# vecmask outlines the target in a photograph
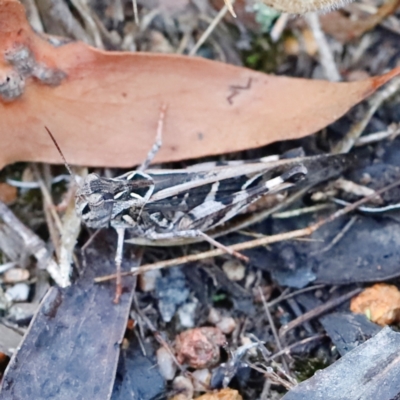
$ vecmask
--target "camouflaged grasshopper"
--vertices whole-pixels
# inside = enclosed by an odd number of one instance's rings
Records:
[[[307,175],[308,171],[305,162],[319,157],[305,157],[280,160],[278,156],[267,157],[251,161],[237,161],[225,163],[205,163],[182,169],[149,169],[148,167],[161,145],[162,130],[165,112],[165,106],[161,112],[157,132],[157,140],[146,160],[138,170],[129,172],[115,178],[105,178],[93,173],[89,174],[76,191],[76,211],[88,227],[98,229],[112,226],[118,233],[118,242],[115,260],[117,272],[117,287],[115,303],[121,295],[121,268],[125,231],[129,230],[131,236],[138,239],[141,244],[156,245],[160,243],[164,245],[182,243],[182,239],[195,239],[206,240],[218,247],[226,248],[206,233],[223,224],[245,210],[250,205],[263,196],[290,188]],[[134,238],[127,242],[135,242]]]

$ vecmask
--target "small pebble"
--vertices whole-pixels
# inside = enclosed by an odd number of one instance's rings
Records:
[[[37,310],[39,306],[37,303],[16,303],[18,304],[13,304],[8,311],[8,318],[13,321],[15,322],[24,321],[31,319]]]
[[[209,314],[207,320],[210,323],[214,325],[221,321],[221,316],[220,312],[216,309],[215,308],[211,308],[209,312]]]
[[[186,377],[182,376],[179,376],[174,379],[173,384],[173,390],[177,392],[177,393],[178,394],[173,397],[174,400],[192,400],[193,398],[194,390],[193,385],[190,379]]]
[[[225,334],[229,334],[233,332],[236,327],[236,321],[231,317],[222,317],[221,320],[215,325]]]
[[[248,289],[252,286],[255,281],[257,277],[255,273],[251,272],[249,272],[246,276],[245,285],[244,285],[246,289]]]
[[[165,380],[171,380],[175,377],[177,367],[170,352],[164,347],[162,346],[157,350],[156,355],[157,361],[161,375],[163,376]]]
[[[220,358],[220,346],[225,345],[226,343],[226,337],[218,328],[210,327],[201,327],[184,331],[176,337],[175,344],[178,363],[185,363],[194,368],[199,369],[212,367],[218,363]]]
[[[160,270],[151,270],[153,271],[148,271],[143,273],[139,275],[138,284],[140,289],[144,292],[149,292],[154,290],[156,286],[156,281],[160,276],[161,278],[161,274]]]
[[[27,281],[28,280],[30,275],[28,270],[27,269],[17,268],[13,268],[6,271],[3,276],[3,282],[6,283],[14,283],[18,282]]]
[[[398,323],[400,320],[400,292],[396,286],[383,283],[379,283],[365,289],[362,293],[351,299],[350,310],[354,313],[360,313],[365,315],[373,322],[382,326]]]
[[[246,336],[242,336],[240,341],[241,341],[242,346],[249,346],[253,343],[254,343],[250,338]],[[251,355],[252,356],[257,356],[257,349],[255,348],[249,348],[251,349],[247,350],[247,354]]]
[[[158,300],[158,307],[163,321],[167,323],[171,321],[174,316],[177,309],[187,301],[190,293],[189,289],[187,288],[186,279],[181,269],[175,267],[166,271],[165,275],[160,277],[156,280],[155,295]]]
[[[194,390],[197,392],[205,392],[209,387],[211,379],[211,372],[207,369],[201,369],[194,371],[192,374],[192,379]]]
[[[18,283],[13,286],[7,289],[5,294],[7,298],[9,301],[18,302],[23,302],[27,300],[28,298],[30,289],[28,284],[24,283]]]
[[[188,329],[189,328],[193,328],[195,325],[195,319],[197,304],[194,302],[190,302],[192,303],[187,303],[182,306],[178,309],[178,314],[180,325],[184,328]]]
[[[239,281],[243,279],[244,278],[246,269],[244,265],[238,260],[228,260],[223,264],[222,268],[228,278],[232,281]]]

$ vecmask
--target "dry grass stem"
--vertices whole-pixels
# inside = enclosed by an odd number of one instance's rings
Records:
[[[313,12],[305,15],[305,18],[312,32],[318,47],[319,51],[320,58],[320,62],[325,72],[327,79],[334,82],[342,80],[341,76],[336,65],[333,54],[329,46],[329,44],[323,31],[322,31],[319,19],[318,14]]]
[[[194,56],[207,39],[211,34],[216,27],[224,17],[228,11],[229,7],[226,2],[224,6],[222,9],[221,9],[201,36],[195,45],[190,51],[189,54],[190,56]],[[232,1],[232,5],[233,3],[235,1]],[[226,0],[229,1],[231,0]]]
[[[56,262],[51,257],[47,250],[45,243],[32,231],[21,222],[4,203],[0,201],[0,217],[6,225],[20,236],[28,252],[36,258],[40,268],[46,269],[57,284],[62,287],[67,287],[70,283],[69,278],[62,276],[60,269]]]
[[[369,102],[369,108],[362,120],[354,124],[344,138],[334,146],[331,152],[333,154],[348,153],[352,149],[356,142],[360,137],[366,127],[371,119],[382,103],[395,94],[400,88],[400,78],[396,77],[389,82],[384,88],[376,93],[370,98]]]
[[[269,308],[268,304],[266,300],[263,292],[260,286],[258,288],[259,294],[261,298],[263,304],[264,310],[267,316],[274,339],[275,339],[276,345],[280,352],[283,350],[281,342],[275,325],[271,314]],[[287,363],[287,362],[283,354],[281,360],[286,373],[287,374],[291,373]]]

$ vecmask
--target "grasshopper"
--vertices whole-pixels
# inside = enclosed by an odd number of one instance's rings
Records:
[[[237,161],[225,163],[204,163],[181,169],[152,169],[148,167],[160,147],[166,107],[162,107],[157,130],[157,140],[145,161],[137,170],[128,172],[115,178],[106,178],[94,173],[89,174],[79,186],[76,192],[76,211],[89,228],[99,229],[112,226],[119,235],[115,260],[117,274],[115,302],[118,302],[122,292],[121,279],[121,269],[125,231],[129,230],[130,235],[149,245],[182,243],[182,239],[206,240],[218,247],[226,248],[207,234],[244,211],[253,203],[263,196],[282,191],[292,187],[308,174],[306,163],[319,157],[304,157],[281,160],[277,155],[250,161]],[[48,131],[64,160],[66,162],[53,136]],[[244,257],[239,254],[233,254],[239,257]]]

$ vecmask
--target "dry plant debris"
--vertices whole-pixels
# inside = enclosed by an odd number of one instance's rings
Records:
[[[350,307],[351,311],[355,313],[360,313],[366,315],[368,319],[382,326],[393,324],[400,321],[400,292],[396,286],[380,283],[372,286],[366,289],[357,296],[352,299]]]
[[[91,398],[100,383],[103,398],[175,396],[174,400],[194,399],[197,392],[211,391],[201,399],[275,398],[275,388],[290,390],[295,386],[297,369],[290,355],[326,351],[330,362],[337,360],[332,333],[323,333],[320,325],[333,309],[357,293],[351,289],[321,285],[293,291],[275,275],[268,261],[274,257],[295,276],[294,285],[303,285],[299,264],[310,266],[309,259],[296,252],[298,246],[319,242],[320,264],[362,229],[358,221],[369,219],[367,212],[383,213],[396,207],[395,189],[378,197],[378,189],[399,178],[397,161],[384,179],[373,175],[367,180],[354,179],[336,168],[336,175],[343,176],[334,190],[318,187],[325,203],[304,207],[306,188],[301,193],[288,193],[249,212],[248,221],[261,221],[277,207],[295,205],[277,218],[239,232],[256,240],[238,243],[233,248],[245,250],[251,263],[242,266],[218,250],[202,252],[206,247],[146,250],[144,264],[149,273],[141,277],[131,312],[130,298],[133,292],[133,277],[124,283],[123,303],[115,309],[108,298],[114,286],[107,283],[93,285],[91,278],[109,272],[111,261],[99,269],[108,256],[98,256],[100,238],[109,239],[109,232],[101,232],[90,244],[82,266],[74,245],[80,229],[73,210],[73,189],[59,207],[54,205],[60,200],[59,186],[51,187],[53,168],[30,166],[33,182],[17,182],[21,190],[10,195],[13,212],[39,237],[48,226],[47,252],[54,249],[65,277],[72,262],[79,276],[69,288],[57,291],[54,308],[48,296],[40,309],[39,302],[50,285],[47,275],[42,286],[34,263],[19,265],[19,259],[5,258],[1,271],[0,306],[6,317],[0,324],[0,351],[12,357],[0,397],[10,393],[44,399],[43,390],[72,390],[67,396]],[[24,0],[30,22],[37,32],[57,33],[47,27],[56,21],[60,33],[86,44],[33,33],[18,1],[0,0],[0,114],[2,118],[0,166],[19,160],[62,162],[44,131],[45,124],[52,130],[70,163],[97,166],[130,166],[141,162],[154,141],[159,105],[169,103],[163,149],[156,161],[170,161],[248,149],[279,140],[299,139],[328,125],[399,72],[389,60],[390,51],[382,51],[366,68],[357,61],[370,62],[362,53],[372,38],[368,35],[354,45],[345,41],[371,29],[398,6],[398,0],[375,6],[361,2],[346,7],[347,23],[334,25],[333,37],[342,32],[344,45],[324,35],[326,17],[313,15],[307,25],[283,15],[276,19],[268,40],[259,37],[264,52],[275,41],[280,46],[289,32],[298,39],[294,63],[287,58],[273,73],[316,78],[329,75],[333,80],[358,76],[358,82],[336,83],[268,75],[241,67],[242,55],[238,56],[234,66],[209,60],[172,55],[140,53],[146,51],[208,56],[204,49],[222,49],[211,57],[233,63],[228,51],[239,54],[236,38],[227,51],[226,7],[210,13],[209,1],[190,2],[192,19],[168,15],[168,9],[178,9],[185,1],[157,5],[138,1],[129,15],[126,1]],[[318,135],[297,141],[309,153],[325,152],[343,139],[347,151],[362,143],[374,167],[380,162],[387,143],[395,154],[397,139],[387,128],[389,119],[375,113],[398,88],[398,77],[370,100],[368,112],[360,108],[347,115],[350,119],[359,111],[365,115],[356,132],[340,127],[339,134],[332,138],[332,125]],[[180,291],[188,294],[168,320],[163,319],[158,285],[169,272],[152,270],[191,261],[193,266],[175,269],[182,275]],[[32,217],[20,204],[27,186],[39,184],[44,200],[44,210]],[[14,353],[26,328],[4,325],[17,320],[16,306],[31,305],[27,319],[39,308],[19,352]],[[342,348],[354,348],[369,337],[361,325],[346,339],[336,324],[333,329],[343,338]],[[395,362],[387,368],[379,354],[369,358],[367,372],[397,371],[394,353],[387,356]],[[396,252],[385,252],[397,238],[395,221],[391,221],[393,234],[369,261],[373,268],[381,253],[397,260]],[[305,398],[311,400],[343,380],[341,374],[333,376],[326,387],[313,385]],[[350,201],[369,195],[369,203],[347,222],[337,219],[330,226],[324,225],[365,203],[367,198],[351,206]],[[243,37],[250,32],[241,26],[245,0],[235,1],[239,22],[227,16]],[[341,263],[347,270],[339,274],[339,268],[332,268],[338,279],[347,279],[356,263]],[[74,349],[51,369],[47,360],[67,349]],[[346,372],[342,392],[355,387],[353,375]],[[313,184],[321,181],[322,168],[309,168]],[[220,346],[227,342],[228,361],[220,360]],[[323,3],[303,1],[294,5],[303,9]],[[239,383],[240,390],[209,390]],[[56,17],[45,10],[50,2],[60,12]],[[283,142],[272,147],[283,152],[293,145]],[[319,276],[316,268],[305,277],[307,283]],[[135,50],[135,53],[107,52],[99,49]],[[367,391],[383,385],[371,378]],[[362,22],[360,10],[375,11]],[[94,232],[82,231],[80,245]],[[349,206],[333,214],[334,203]],[[82,301],[81,295],[95,293],[91,301]],[[3,177],[8,180],[12,166],[5,169]],[[386,314],[398,314],[395,304]],[[33,384],[25,384],[31,375],[37,378]],[[175,32],[177,22],[187,30]],[[105,170],[106,176],[115,176],[117,171]],[[376,218],[374,228],[386,226]],[[77,385],[64,387],[71,377]],[[380,133],[359,138],[366,131]],[[115,375],[118,352],[121,362]],[[381,264],[383,273],[390,261]],[[124,335],[129,312],[131,319]],[[357,396],[366,391],[357,387]],[[367,77],[387,72],[379,78]],[[263,310],[256,298],[263,300]],[[135,275],[144,269],[134,268]],[[350,282],[360,283],[359,276]],[[208,322],[217,328],[204,327]],[[252,151],[243,158],[254,157]],[[336,199],[338,193],[347,200]],[[347,314],[360,319],[363,315]],[[85,379],[88,370],[92,379]]]
[[[346,8],[348,14],[340,10],[336,10],[328,14],[321,16],[321,23],[323,28],[326,33],[334,37],[341,42],[345,43],[355,39],[361,36],[366,32],[371,30],[389,15],[394,13],[400,4],[399,0],[388,0],[372,14],[366,12],[362,13],[362,9],[357,10],[354,4]]]

